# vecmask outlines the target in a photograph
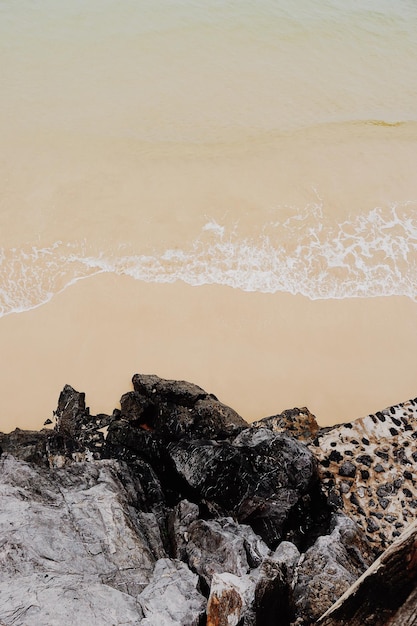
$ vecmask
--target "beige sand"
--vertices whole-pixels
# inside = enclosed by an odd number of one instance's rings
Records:
[[[49,304],[29,312],[4,318],[0,326],[1,365],[0,378],[0,430],[7,431],[16,428],[40,428],[56,406],[58,393],[66,382],[85,392],[92,412],[110,412],[117,406],[121,394],[131,389],[130,379],[135,372],[155,373],[163,377],[187,379],[200,385],[233,407],[250,421],[291,407],[307,405],[323,425],[354,418],[417,395],[414,356],[417,352],[417,306],[407,299],[393,298],[313,302],[301,297],[247,293],[220,287],[190,287],[179,283],[171,285],[144,284],[125,277],[103,275],[80,282],[59,295]]]

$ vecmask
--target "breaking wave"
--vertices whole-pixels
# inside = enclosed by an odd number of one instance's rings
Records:
[[[246,291],[269,293],[283,292],[302,295],[312,299],[320,299],[389,296],[406,296],[412,299],[417,298],[417,233],[416,202],[408,202],[383,208],[378,207],[361,216],[336,224],[326,219],[320,203],[308,206],[305,211],[282,222],[274,222],[264,226],[260,232],[249,238],[239,236],[239,224],[230,229],[212,219],[205,224],[198,238],[185,249],[170,249],[150,255],[135,254],[125,246],[111,252],[94,250],[87,242],[77,243],[55,242],[51,247],[2,250],[0,254],[0,315],[5,315],[30,309],[46,303],[55,295],[77,281],[102,273],[124,274],[141,281],[163,283],[181,281],[194,286],[214,284],[227,286]]]

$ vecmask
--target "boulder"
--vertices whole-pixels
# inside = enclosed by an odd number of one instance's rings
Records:
[[[308,543],[315,534],[318,526],[328,527],[328,510],[321,502],[315,459],[306,446],[294,439],[283,434],[276,434],[268,429],[248,428],[230,442],[219,442],[199,440],[171,442],[167,449],[175,471],[189,493],[190,499],[212,502],[228,515],[232,514],[241,523],[248,524],[272,549],[283,539],[289,538],[296,543]]]
[[[367,623],[376,626],[414,626],[417,622],[417,521],[415,521],[409,527],[366,571],[359,579],[355,581],[337,601],[334,605],[330,607],[317,623],[321,626],[341,626],[345,624],[352,626],[362,626]]]
[[[328,535],[319,537],[300,559],[293,582],[294,611],[297,617],[297,625],[309,625],[314,622],[332,605],[367,568],[375,558],[371,546],[367,541],[363,532],[354,521],[343,515],[334,515],[332,522],[332,532]]]
[[[141,626],[199,626],[204,615],[206,607],[206,599],[198,592],[198,576],[190,571],[186,565],[181,561],[164,558],[156,562],[153,575],[148,585],[138,596],[138,602],[145,618],[140,622]]]
[[[288,409],[279,414],[264,418],[253,423],[254,427],[268,428],[275,432],[284,432],[304,442],[312,442],[320,429],[315,416],[311,413],[307,407],[299,408]]]
[[[259,566],[270,551],[266,545],[253,531],[250,527],[234,522],[232,518],[219,518],[215,520],[207,520],[197,519],[189,525],[187,533],[186,557],[190,567],[200,575],[209,589],[214,572],[219,573],[227,572],[240,576]]]
[[[207,606],[207,621],[206,626],[256,626],[256,617],[252,609],[252,599],[254,595],[255,587],[254,582],[249,576],[239,577],[229,573],[223,573],[221,574],[214,574]]]
[[[166,555],[154,516],[142,513],[135,508],[130,486],[133,480],[127,467],[114,460],[108,460],[74,463],[61,469],[48,469],[24,462],[6,454],[0,458],[0,491],[2,499],[0,514],[0,623],[33,626],[68,623],[68,615],[79,624],[108,624],[121,623],[128,615],[134,624],[142,614],[135,598],[148,584],[152,576],[156,560]]]
[[[171,440],[207,438],[205,439],[223,439],[234,435],[249,426],[234,410],[223,404],[213,395],[206,392],[196,385],[183,381],[177,381],[162,379],[154,375],[145,375],[135,374],[132,379],[134,391],[123,395],[121,399],[121,417],[139,427]]]

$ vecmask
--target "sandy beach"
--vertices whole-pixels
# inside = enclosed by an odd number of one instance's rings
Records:
[[[283,294],[257,294],[216,286],[190,287],[181,283],[163,285],[142,283],[127,277],[104,274],[78,283],[55,297],[49,304],[27,312],[3,318],[0,327],[1,364],[0,379],[0,431],[16,428],[40,428],[55,407],[60,390],[67,383],[86,393],[91,412],[110,412],[117,406],[121,394],[131,389],[130,379],[135,372],[154,373],[162,377],[191,380],[216,395],[250,421],[296,406],[308,406],[322,425],[353,419],[416,395],[414,358],[417,348],[416,305],[406,298],[383,298],[315,301]]]

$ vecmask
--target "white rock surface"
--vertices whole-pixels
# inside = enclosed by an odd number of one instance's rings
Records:
[[[142,613],[135,597],[148,583],[152,575],[156,559],[164,553],[161,541],[157,547],[159,554],[155,554],[155,544],[151,548],[139,515],[129,504],[127,493],[117,475],[122,471],[118,461],[108,460],[76,464],[50,471],[31,465],[4,454],[0,459],[0,622],[8,626],[53,626],[75,622],[79,626],[130,624],[138,624]],[[148,513],[147,524],[151,526],[152,522]],[[153,544],[158,533],[153,532]]]
[[[206,608],[206,600],[197,590],[198,576],[190,571],[184,563],[178,560],[160,559],[156,563],[153,575],[148,586],[137,597],[145,618],[141,623],[142,626],[198,626]]]

